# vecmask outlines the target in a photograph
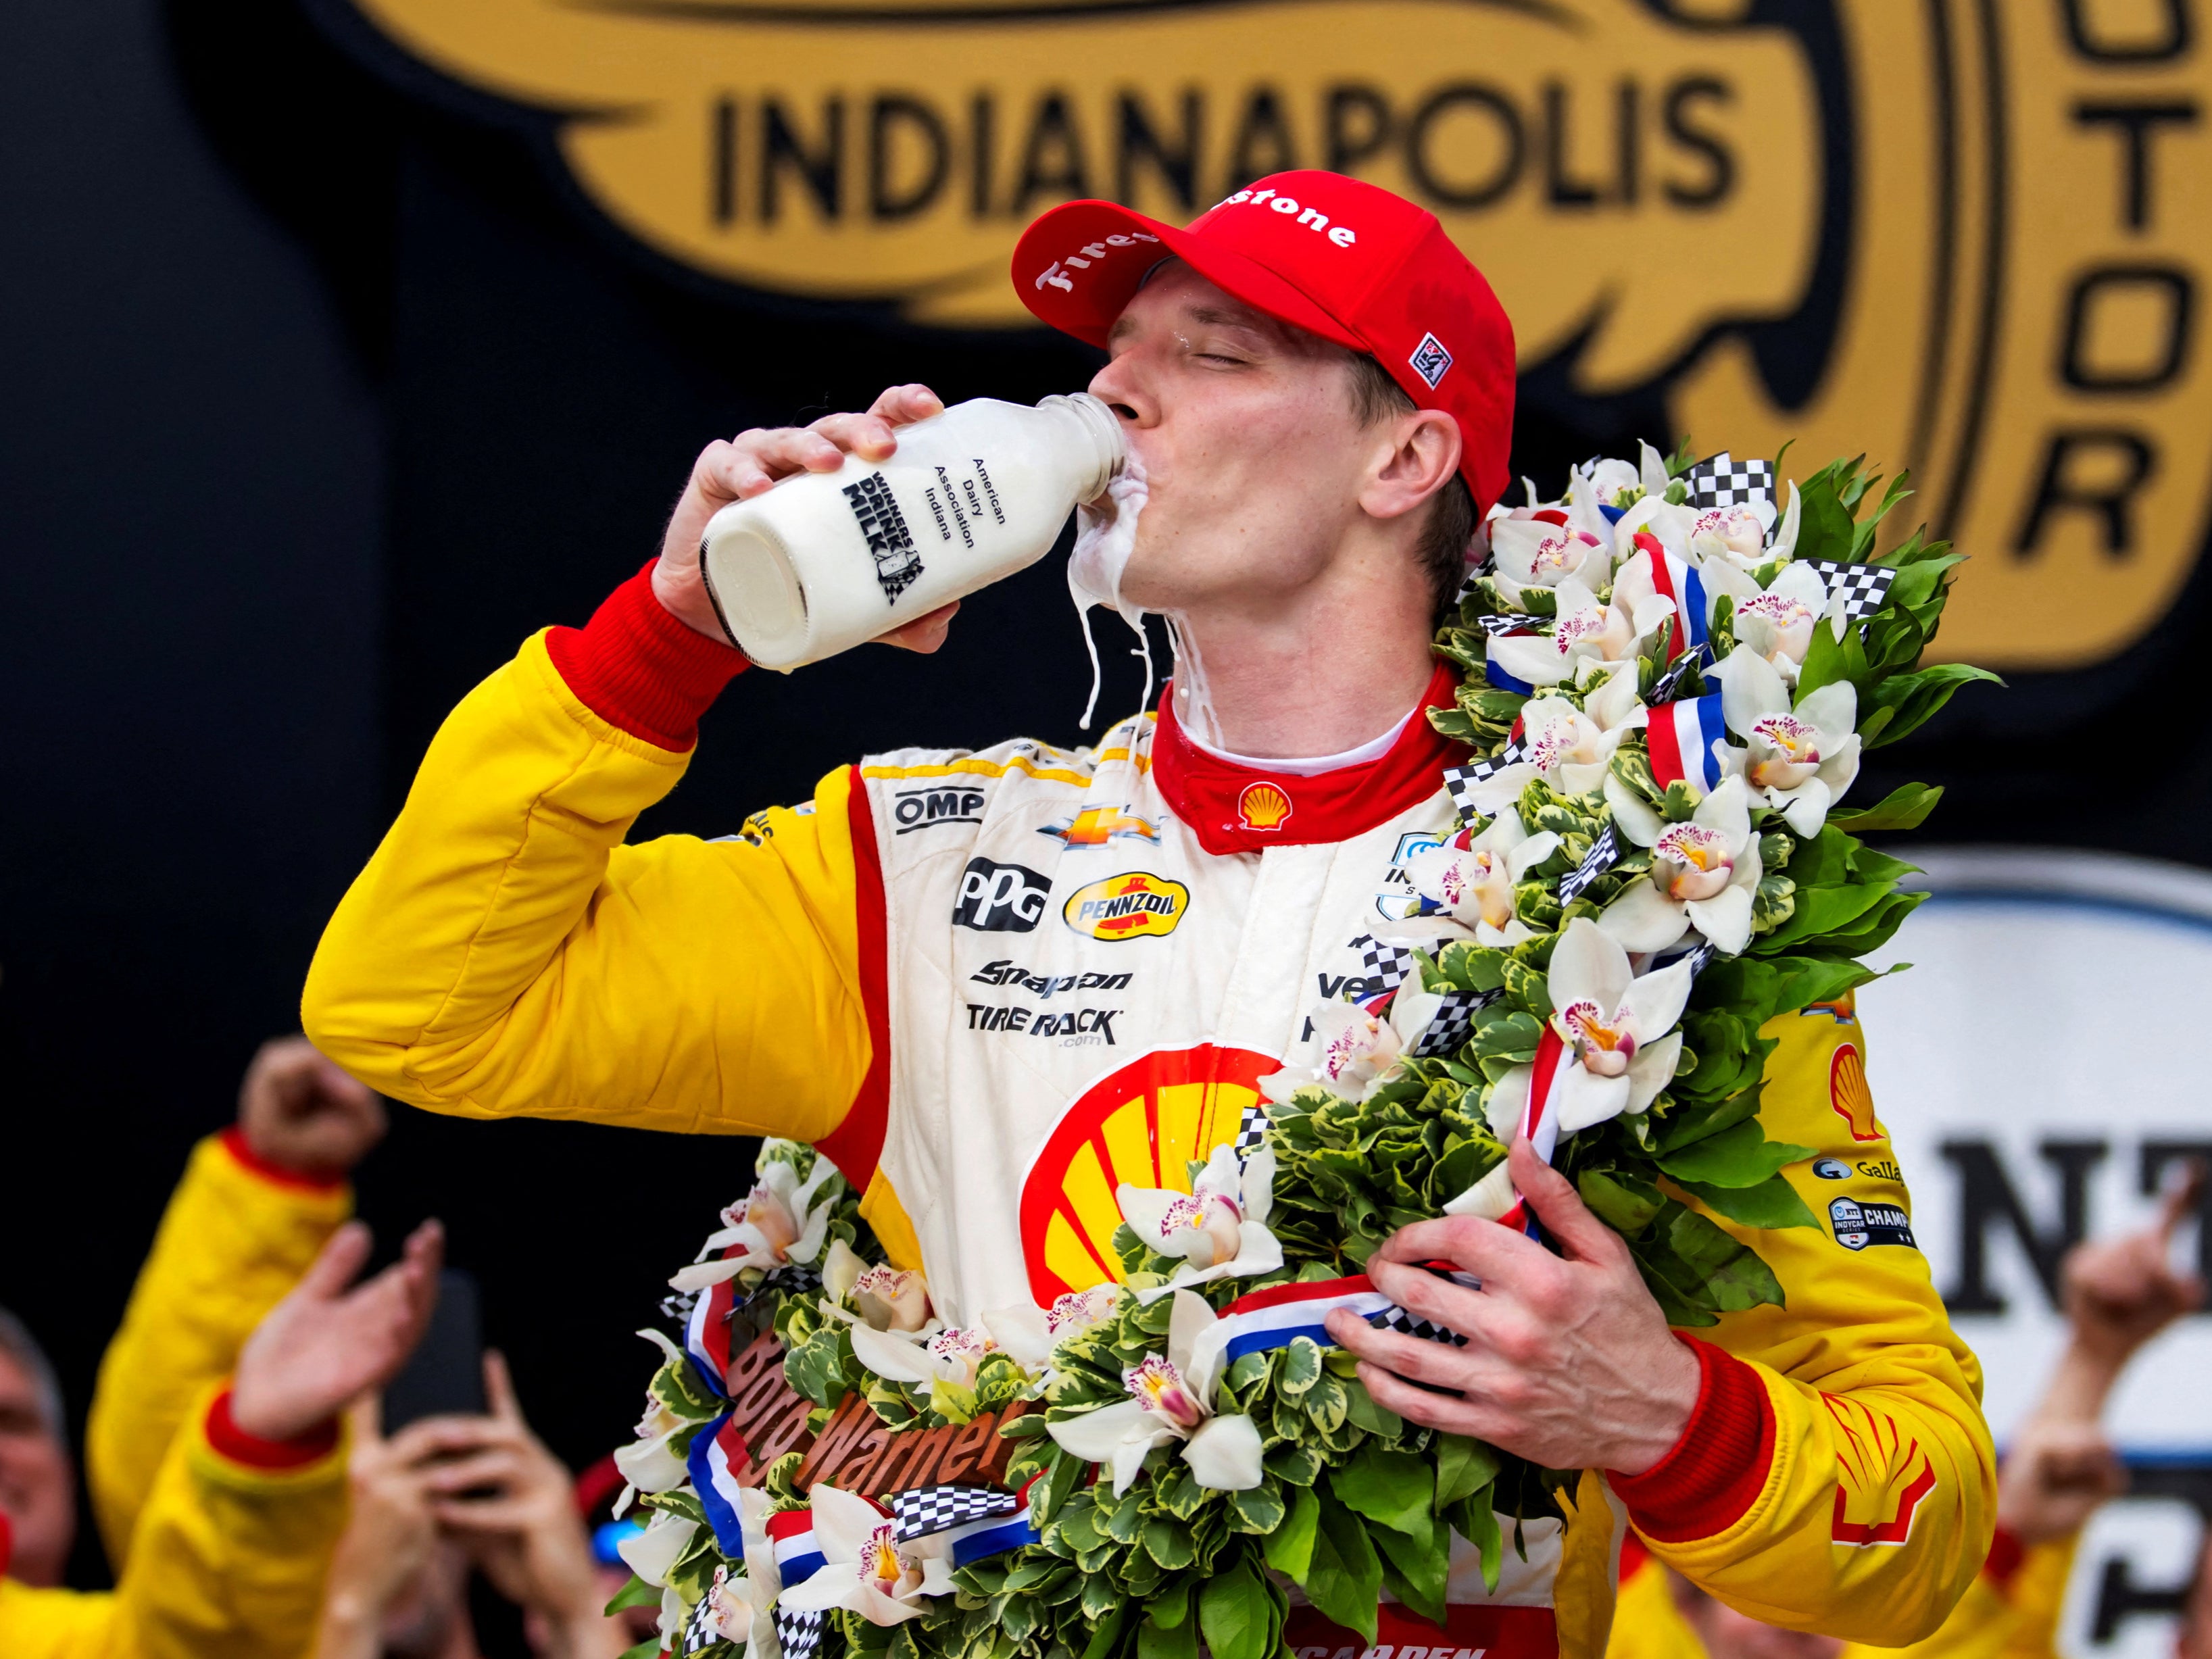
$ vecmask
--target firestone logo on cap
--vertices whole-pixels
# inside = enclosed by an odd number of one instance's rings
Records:
[[[1288,216],[1296,216],[1291,222],[1308,227],[1337,247],[1351,247],[1358,240],[1354,228],[1341,223],[1332,226],[1328,216],[1314,207],[1303,207],[1296,199],[1266,188],[1255,191],[1249,188],[1238,191],[1224,199],[1216,209],[1249,204],[1255,206],[1265,204],[1271,211]]]
[[[1073,293],[1073,284],[1062,266],[1087,270],[1093,263],[1108,258],[1115,249],[1129,247],[1140,243],[1158,245],[1159,238],[1144,232],[1109,234],[1056,260],[1035,279],[1034,287],[1041,291],[1047,284]]]

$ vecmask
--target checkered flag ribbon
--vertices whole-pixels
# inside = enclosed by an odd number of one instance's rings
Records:
[[[1495,757],[1445,769],[1442,779],[1461,822],[1467,822],[1480,816],[1470,799],[1471,790],[1506,767],[1524,761],[1527,751],[1518,740],[1510,740],[1507,746]]]
[[[1538,632],[1538,619],[1531,616],[1493,613],[1481,616],[1476,619],[1476,625],[1488,635],[1497,636]]]
[[[785,1659],[812,1659],[821,1643],[824,1614],[820,1611],[790,1611],[779,1605],[770,1613]]]
[[[944,1531],[955,1526],[994,1516],[1014,1513],[1020,1503],[1014,1492],[985,1486],[946,1484],[909,1489],[891,1494],[889,1501],[893,1512],[896,1539],[905,1541]]]
[[[1682,683],[1693,667],[1701,668],[1710,665],[1712,660],[1711,644],[1701,643],[1692,651],[1686,652],[1656,678],[1645,701],[1648,707],[1657,707],[1675,701]]]
[[[1771,464],[1759,459],[1735,462],[1725,450],[1694,465],[1686,476],[1690,504],[1700,509],[1730,507],[1759,500],[1771,502],[1776,498]]]
[[[805,1297],[820,1287],[822,1281],[818,1270],[807,1265],[793,1262],[777,1268],[765,1276],[741,1306],[744,1306],[771,1291]]]
[[[1455,1346],[1466,1346],[1468,1340],[1468,1337],[1404,1310],[1395,1306],[1373,1322],[1379,1327],[1419,1339],[1444,1342]]]
[[[1614,826],[1608,822],[1576,869],[1561,879],[1559,895],[1562,904],[1571,902],[1615,863],[1620,856],[1619,839]]]
[[[1415,949],[1412,946],[1382,941],[1364,933],[1352,940],[1350,948],[1359,951],[1365,971],[1364,976],[1371,988],[1365,1000],[1370,1001],[1395,991],[1405,981],[1415,967]]]
[[[1808,559],[1802,562],[1820,574],[1828,587],[1831,601],[1848,618],[1854,621],[1880,610],[1897,574],[1897,568],[1827,560]]]
[[[688,1326],[692,1311],[705,1291],[689,1291],[673,1293],[662,1298],[659,1306],[660,1313],[680,1328]]]
[[[713,1625],[714,1613],[713,1594],[711,1590],[702,1595],[690,1615],[682,1636],[680,1652],[686,1656],[696,1654],[725,1641]]]
[[[1240,1161],[1249,1158],[1263,1145],[1269,1120],[1266,1099],[1262,1097],[1248,1103],[1242,1110],[1237,1133],[1232,1146],[1232,1150]]]
[[[1497,1000],[1501,994],[1498,990],[1480,992],[1455,989],[1443,994],[1444,1000],[1412,1051],[1415,1058],[1449,1057],[1456,1054],[1471,1035],[1474,1012]]]
[[[1700,943],[1686,952],[1670,957],[1662,956],[1654,961],[1651,966],[1653,970],[1669,968],[1685,961],[1689,964],[1690,976],[1692,982],[1718,955],[1717,948],[1709,941]]]

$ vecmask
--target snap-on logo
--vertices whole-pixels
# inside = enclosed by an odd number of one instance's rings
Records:
[[[1039,290],[1048,284],[1072,293],[1074,284],[1064,270],[1062,266],[1087,270],[1092,263],[1107,258],[1113,250],[1130,247],[1140,243],[1158,245],[1158,238],[1143,232],[1110,234],[1057,260],[1035,279],[1034,287]]]
[[[1410,366],[1433,391],[1454,360],[1432,333],[1425,333],[1420,343],[1409,360]]]
[[[1328,216],[1313,207],[1304,207],[1295,199],[1265,188],[1255,191],[1247,187],[1229,196],[1218,206],[1224,207],[1249,204],[1256,206],[1265,203],[1269,210],[1289,216],[1295,216],[1293,222],[1325,235],[1328,241],[1338,247],[1351,247],[1357,240],[1356,230],[1344,224],[1331,225]]]

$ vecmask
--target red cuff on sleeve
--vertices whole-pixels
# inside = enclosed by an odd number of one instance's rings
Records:
[[[689,750],[696,744],[697,720],[749,660],[734,647],[697,633],[669,612],[652,592],[651,573],[655,561],[615,590],[582,629],[555,627],[548,634],[547,648],[555,667],[571,692],[598,716],[632,736],[673,751]]]
[[[289,1441],[269,1441],[250,1434],[237,1426],[231,1414],[231,1393],[227,1389],[210,1404],[204,1425],[208,1442],[216,1451],[232,1462],[252,1468],[273,1471],[299,1468],[326,1456],[337,1444],[340,1427],[334,1418]]]
[[[1747,1512],[1765,1486],[1774,1452],[1777,1426],[1766,1390],[1754,1368],[1710,1344],[1677,1334],[1700,1361],[1701,1381],[1698,1398],[1680,1440],[1659,1462],[1638,1476],[1608,1475],[1613,1490],[1624,1502],[1638,1530],[1655,1542],[1677,1542],[1709,1537],[1726,1530]]]
[[[252,1175],[277,1185],[322,1194],[341,1191],[348,1184],[344,1175],[327,1178],[311,1176],[269,1161],[253,1151],[242,1129],[234,1125],[222,1132],[219,1142],[237,1164]]]
[[[2006,1588],[2019,1570],[2025,1558],[2026,1547],[2019,1537],[2000,1525],[1995,1531],[1990,1552],[1982,1571],[2001,1589]]]

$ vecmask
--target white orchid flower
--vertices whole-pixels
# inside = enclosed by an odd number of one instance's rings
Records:
[[[1687,962],[1636,977],[1624,947],[1585,916],[1569,922],[1553,951],[1547,979],[1553,1028],[1565,1046],[1555,1105],[1559,1133],[1570,1133],[1620,1115],[1642,1113],[1672,1077],[1682,1043],[1676,1026],[1692,984]],[[1519,1116],[1534,1068],[1516,1066],[1494,1090],[1491,1110]]]
[[[1629,952],[1660,951],[1680,940],[1692,926],[1725,955],[1739,955],[1750,940],[1754,894],[1762,872],[1759,848],[1750,825],[1746,791],[1741,779],[1730,775],[1699,802],[1690,823],[1668,824],[1615,779],[1607,781],[1616,824],[1631,842],[1653,851],[1650,878],[1635,881],[1607,908],[1597,925]]]
[[[1621,495],[1632,494],[1645,488],[1643,475],[1636,465],[1619,458],[1603,458],[1587,464],[1584,474],[1591,484],[1596,500],[1601,506],[1620,506]]]
[[[1747,750],[1728,750],[1723,763],[1741,775],[1752,799],[1778,811],[1797,835],[1808,840],[1820,833],[1827,813],[1856,779],[1862,742],[1856,731],[1856,690],[1847,681],[1835,681],[1793,702],[1780,674],[1747,645],[1739,645],[1721,670],[1723,721],[1747,741]]]
[[[891,1517],[868,1499],[818,1482],[810,1491],[814,1538],[825,1564],[803,1583],[783,1588],[777,1605],[790,1612],[825,1612],[833,1608],[848,1608],[878,1626],[896,1625],[930,1612],[929,1599],[953,1589],[950,1537],[943,1533],[900,1542]]]
[[[841,1237],[831,1240],[823,1257],[822,1270],[823,1290],[828,1300],[841,1304],[846,1302],[868,1265]]]
[[[1564,697],[1533,697],[1522,708],[1523,760],[1504,766],[1468,792],[1472,806],[1486,814],[1496,814],[1516,801],[1528,781],[1540,777],[1564,794],[1583,794],[1601,787],[1613,755],[1628,732],[1645,726],[1648,714],[1638,696],[1638,675],[1632,663],[1613,670],[1579,710]]]
[[[1776,510],[1771,500],[1760,499],[1698,511],[1689,531],[1689,555],[1701,568],[1725,564],[1743,572],[1752,569],[1776,556],[1767,547],[1768,533],[1776,525]]]
[[[1212,1309],[1189,1290],[1176,1291],[1166,1357],[1153,1356],[1124,1374],[1130,1397],[1049,1425],[1049,1433],[1064,1449],[1087,1462],[1110,1468],[1116,1498],[1127,1491],[1152,1449],[1182,1441],[1182,1455],[1200,1486],[1236,1492],[1258,1486],[1263,1479],[1261,1432],[1248,1416],[1216,1416],[1212,1401],[1222,1367],[1223,1342],[1207,1335],[1219,1322]]]
[[[1715,562],[1700,568],[1710,598],[1726,592],[1734,603],[1734,631],[1739,645],[1748,647],[1772,666],[1786,684],[1794,684],[1812,640],[1813,628],[1830,607],[1826,584],[1808,562],[1796,562],[1786,563],[1764,590],[1754,579],[1726,562]]]
[[[1048,1310],[1024,1304],[985,1312],[981,1317],[984,1327],[995,1344],[1033,1375],[1048,1371],[1055,1348],[1061,1342],[1090,1330],[1115,1316],[1124,1292],[1120,1285],[1107,1282],[1083,1291],[1063,1292]]]
[[[855,1322],[848,1334],[855,1356],[867,1370],[892,1382],[926,1386],[938,1380],[971,1389],[983,1356],[998,1346],[987,1330],[948,1327],[927,1334],[908,1334],[877,1329],[863,1322]]]
[[[1512,945],[1535,935],[1515,914],[1515,889],[1529,870],[1553,854],[1560,842],[1556,832],[1529,834],[1514,806],[1503,806],[1479,836],[1468,832],[1407,860],[1406,875],[1414,890],[1462,925],[1472,928],[1478,943],[1495,946]]]
[[[1559,588],[1569,577],[1579,577],[1587,589],[1603,586],[1611,579],[1612,563],[1610,535],[1575,522],[1568,509],[1539,508],[1535,516],[1494,518],[1489,521],[1494,580],[1501,598],[1518,608],[1523,588]]]
[[[1552,686],[1575,680],[1585,663],[1614,668],[1637,654],[1643,638],[1674,611],[1673,603],[1657,597],[1646,579],[1640,605],[1621,604],[1617,584],[1615,604],[1602,604],[1580,576],[1570,576],[1559,586],[1557,616],[1552,633],[1492,636],[1485,644],[1486,659],[1532,686]]]
[[[747,1649],[751,1659],[769,1659],[781,1650],[770,1613],[774,1597],[748,1575],[731,1576],[726,1565],[718,1565],[704,1595],[708,1608],[702,1625],[711,1636]],[[681,1636],[681,1631],[669,1631],[664,1623],[663,1636]]]
[[[1232,1146],[1217,1146],[1188,1194],[1121,1184],[1115,1194],[1123,1218],[1152,1250],[1185,1259],[1164,1285],[1137,1292],[1139,1301],[1149,1302],[1178,1287],[1273,1272],[1284,1264],[1280,1245],[1266,1224],[1272,1209],[1276,1161],[1273,1150],[1262,1145],[1241,1162]]]
[[[1421,990],[1409,981],[1392,997],[1387,1012],[1378,1014],[1356,1003],[1334,1000],[1316,1005],[1309,1016],[1312,1034],[1296,1062],[1258,1081],[1263,1097],[1278,1104],[1288,1102],[1298,1089],[1317,1082],[1338,1095],[1364,1101],[1392,1074],[1400,1060],[1415,1047],[1443,1002],[1441,994]]]
[[[922,1333],[930,1318],[930,1304],[925,1276],[920,1271],[897,1269],[884,1264],[865,1269],[854,1282],[851,1295],[860,1322],[880,1332]]]
[[[641,1580],[657,1588],[665,1588],[669,1575],[699,1530],[700,1522],[665,1510],[656,1510],[644,1529],[622,1540],[616,1545],[619,1556]]]
[[[644,1413],[635,1429],[633,1443],[615,1450],[614,1460],[627,1485],[616,1506],[617,1517],[626,1512],[635,1492],[654,1493],[672,1490],[690,1478],[686,1462],[671,1447],[673,1437],[689,1426],[690,1420],[678,1415],[657,1397],[648,1392]],[[636,1334],[660,1348],[666,1361],[688,1365],[687,1358],[663,1332],[648,1328]]]
[[[726,1227],[708,1237],[696,1262],[680,1271],[668,1282],[679,1291],[702,1291],[749,1269],[773,1269],[793,1262],[811,1263],[822,1252],[835,1197],[817,1199],[823,1188],[841,1178],[831,1160],[817,1155],[811,1172],[802,1183],[791,1164],[770,1162],[746,1197],[721,1212]],[[715,1251],[732,1252],[720,1259],[709,1259]]]

